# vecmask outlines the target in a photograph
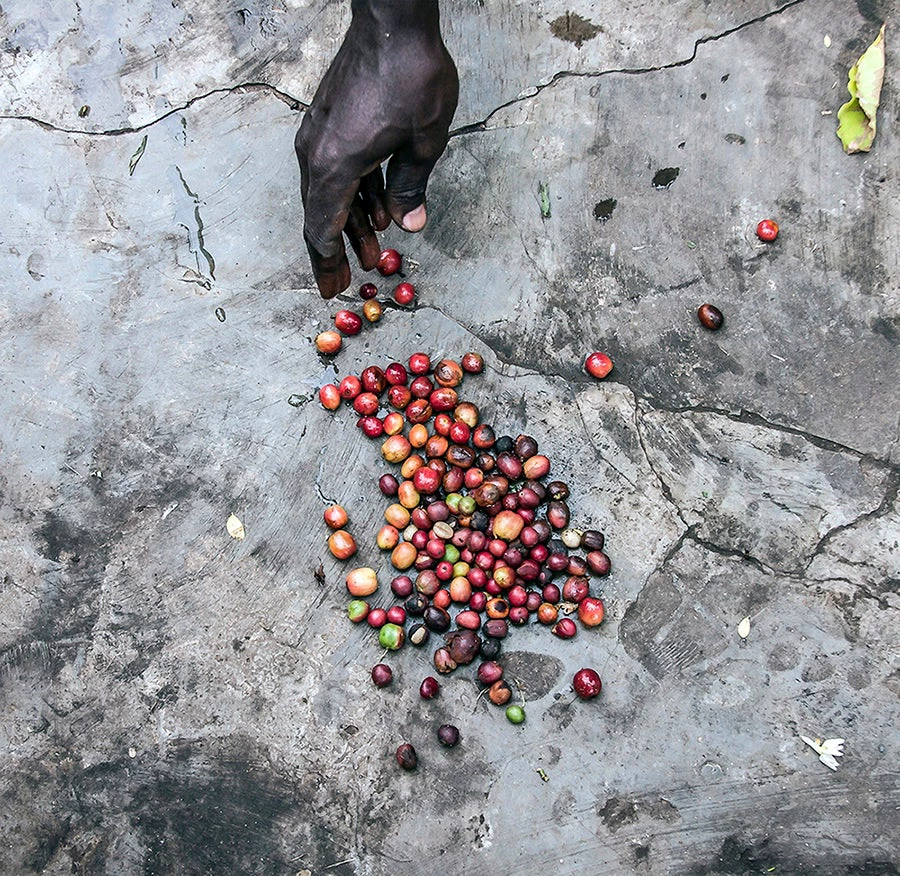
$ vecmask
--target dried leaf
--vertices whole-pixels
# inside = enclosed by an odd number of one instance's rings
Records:
[[[848,72],[848,90],[852,98],[839,109],[837,115],[839,122],[837,133],[847,154],[870,150],[876,134],[876,113],[879,103],[884,74],[885,56],[884,37],[885,27],[883,24],[878,36]]]
[[[145,133],[139,146],[131,157],[129,164],[129,175],[133,175],[134,171],[144,152],[147,144],[148,137]]]
[[[239,518],[235,515],[231,513],[226,522],[226,530],[231,537],[237,540],[243,540],[245,537],[245,531],[244,526]]]
[[[751,621],[749,616],[746,616],[740,623],[737,630],[741,639],[746,639],[749,635],[751,627]]]

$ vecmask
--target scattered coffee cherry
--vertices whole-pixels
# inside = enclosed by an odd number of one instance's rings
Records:
[[[706,328],[714,331],[719,329],[722,325],[724,321],[724,317],[722,313],[716,306],[709,303],[704,303],[698,309],[697,314],[699,322]]]
[[[473,374],[481,374],[484,368],[484,361],[482,356],[476,352],[468,352],[461,358],[461,366],[465,372]]]
[[[504,705],[509,702],[512,696],[512,690],[506,681],[501,679],[490,686],[488,690],[488,697],[491,702],[496,705]]]
[[[402,627],[396,624],[388,622],[380,628],[378,640],[381,647],[391,650],[398,650],[403,646],[405,639],[405,633]]]
[[[361,416],[357,424],[367,437],[372,438],[380,437],[385,432],[383,421],[376,416],[372,415]]]
[[[422,623],[418,623],[411,626],[409,632],[409,640],[411,644],[417,647],[423,646],[428,640],[430,636],[430,632],[426,626]]]
[[[359,567],[348,572],[345,581],[347,588],[351,595],[358,598],[369,596],[375,592],[378,587],[378,582],[375,570],[369,567]],[[340,533],[334,533],[335,536]],[[355,542],[353,546],[355,551]]]
[[[395,624],[401,627],[405,624],[407,616],[406,611],[401,605],[394,605],[389,608],[386,613],[388,622]]]
[[[609,574],[611,570],[611,561],[607,554],[600,550],[592,550],[586,556],[586,561],[590,571],[599,576],[604,576]]]
[[[605,610],[603,602],[600,598],[589,596],[585,596],[578,604],[578,608],[577,613],[579,621],[586,627],[595,627],[601,624],[605,615]]]
[[[369,604],[362,600],[351,600],[347,607],[348,618],[354,623],[359,623],[367,619],[370,609]]]
[[[364,301],[374,299],[377,295],[378,291],[376,286],[371,283],[365,283],[360,286],[359,295]]]
[[[573,686],[576,693],[581,699],[592,699],[600,694],[602,686],[600,676],[594,669],[588,668],[581,668],[575,675],[573,681]]]
[[[365,301],[362,309],[363,311],[363,315],[368,322],[375,323],[381,319],[383,311],[381,304],[375,300]]]
[[[444,724],[439,727],[437,733],[438,739],[441,744],[446,747],[453,747],[458,744],[460,737],[460,732],[456,726],[449,724]]]
[[[332,504],[326,508],[323,515],[326,524],[330,529],[337,530],[342,529],[349,523],[349,517],[345,509],[340,504]]]
[[[518,705],[509,705],[505,712],[507,719],[514,724],[522,724],[525,720],[526,716],[524,708]]]
[[[610,373],[613,367],[613,363],[611,359],[607,354],[595,351],[586,358],[584,365],[584,370],[591,376],[598,380],[603,379]]]
[[[333,556],[340,560],[346,560],[353,556],[357,551],[357,545],[352,535],[345,530],[340,529],[332,533],[329,537],[327,543],[329,549]],[[355,595],[369,595],[367,594],[352,594]]]
[[[328,355],[334,355],[341,349],[342,343],[342,338],[340,332],[333,330],[327,330],[316,335],[315,344],[319,352]]]
[[[394,291],[393,296],[396,303],[405,306],[412,304],[415,298],[415,289],[413,285],[407,282],[403,282],[398,284]]]
[[[409,371],[416,375],[425,375],[431,370],[431,361],[429,356],[423,352],[415,352],[409,358],[408,363]]]
[[[773,242],[777,237],[779,233],[779,227],[776,221],[771,219],[763,219],[757,224],[756,233],[759,239],[765,242]]]
[[[361,331],[363,322],[361,317],[351,310],[339,310],[333,319],[336,327],[342,334],[350,336],[356,335]]]
[[[374,666],[371,671],[372,680],[376,687],[382,688],[390,685],[393,679],[393,673],[390,666],[383,663],[379,663]]]
[[[393,362],[384,369],[385,378],[390,385],[400,385],[405,386],[408,379],[408,373],[406,367],[398,362]]]
[[[581,546],[582,533],[578,530],[569,528],[564,530],[561,534],[560,538],[567,547],[574,549]]]
[[[426,699],[433,699],[439,694],[440,688],[440,683],[434,676],[428,676],[421,682],[419,690],[421,698]]]
[[[338,387],[333,384],[325,384],[319,390],[319,398],[320,402],[325,409],[333,411],[339,409],[342,398]]]
[[[403,743],[397,748],[395,756],[398,763],[401,768],[408,771],[415,770],[418,764],[417,754],[414,747],[409,743]]]
[[[560,638],[566,639],[573,638],[577,632],[577,628],[574,622],[569,618],[562,618],[553,626],[551,631]]]
[[[341,380],[338,386],[341,398],[348,401],[352,401],[359,395],[362,390],[362,385],[360,379],[354,375],[348,375]]]
[[[387,623],[387,613],[385,609],[379,607],[370,610],[366,618],[366,621],[369,626],[374,629],[379,629]]]
[[[400,253],[395,249],[388,249],[382,250],[377,265],[377,269],[382,276],[390,276],[397,273],[400,269],[402,261]]]

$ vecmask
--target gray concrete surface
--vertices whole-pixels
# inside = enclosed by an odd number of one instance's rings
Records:
[[[105,874],[776,873],[897,873],[898,862],[898,318],[898,112],[893,0],[763,2],[445,3],[445,32],[463,79],[457,130],[431,184],[431,222],[422,236],[386,235],[408,255],[421,298],[412,313],[393,310],[326,364],[310,343],[338,307],[316,297],[302,245],[292,133],[347,24],[348,4],[319,2],[49,4],[20,1],[0,7],[0,155],[5,196],[0,213],[0,515],[0,873]],[[483,351],[489,368],[465,388],[500,431],[531,431],[572,486],[574,519],[606,530],[614,573],[602,583],[609,621],[566,644],[533,627],[514,631],[504,655],[527,700],[528,722],[515,728],[481,699],[470,673],[458,673],[429,704],[415,693],[430,655],[407,649],[390,658],[399,681],[381,693],[367,679],[379,649],[345,619],[342,568],[324,549],[323,497],[347,504],[361,539],[377,525],[379,452],[342,416],[306,402],[321,382],[420,349],[442,354]],[[887,19],[888,70],[874,151],[846,157],[833,131],[848,69]],[[572,702],[571,674],[585,663],[601,669],[605,691],[595,703]],[[848,740],[836,773],[820,763],[798,734]],[[607,349],[617,368],[601,385],[579,372],[585,352]],[[400,774],[391,753],[406,738],[420,750],[418,773]],[[707,299],[726,313],[718,334],[702,331],[693,313]],[[462,745],[442,751],[432,732],[445,719],[461,726]],[[752,230],[768,214],[782,223],[777,244],[760,245]],[[223,525],[232,511],[246,523],[247,539],[232,541]],[[651,185],[661,168],[679,168],[668,189]],[[541,218],[539,184],[549,186],[551,217]],[[128,163],[146,135],[146,149],[130,176]],[[594,213],[609,198],[617,203],[605,222]],[[753,627],[743,642],[736,626],[748,614]]]

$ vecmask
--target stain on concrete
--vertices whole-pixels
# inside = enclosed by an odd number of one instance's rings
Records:
[[[598,808],[597,813],[603,823],[614,833],[621,827],[635,823],[638,817],[636,805],[633,801],[617,797],[609,797],[602,806]]]
[[[505,678],[514,680],[521,688],[527,700],[539,699],[547,694],[558,684],[563,667],[562,661],[555,657],[543,653],[524,651],[508,651],[503,654],[502,661],[505,668]]]
[[[654,188],[661,189],[666,189],[671,186],[680,174],[680,167],[666,167],[657,170],[652,179],[652,184]]]
[[[601,222],[605,222],[611,217],[614,210],[617,205],[617,200],[614,198],[608,198],[600,201],[595,204],[593,212],[595,219]]]
[[[822,655],[815,655],[806,663],[801,672],[801,677],[804,682],[818,682],[830,677],[834,672],[834,668],[832,661]]]
[[[767,660],[767,667],[773,671],[784,671],[792,669],[798,664],[800,657],[796,647],[790,644],[785,643],[781,643],[770,651]]]
[[[871,22],[883,22],[885,18],[886,14],[882,0],[856,0],[857,9],[861,17]]]
[[[604,30],[601,26],[597,25],[577,13],[568,11],[563,15],[558,17],[549,23],[551,33],[559,39],[576,44],[576,48],[580,49],[584,43],[593,39]]]

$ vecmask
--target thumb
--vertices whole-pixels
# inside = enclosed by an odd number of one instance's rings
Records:
[[[387,167],[385,199],[388,210],[394,222],[405,230],[413,232],[422,230],[426,222],[427,216],[425,203],[427,182],[440,154],[419,154],[411,147],[404,147],[394,153]]]

